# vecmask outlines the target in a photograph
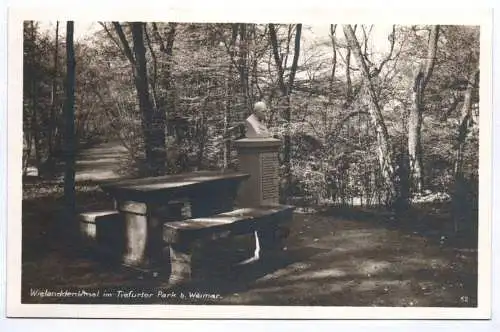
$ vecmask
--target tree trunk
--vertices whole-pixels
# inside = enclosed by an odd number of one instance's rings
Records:
[[[148,169],[146,170],[148,176],[157,176],[165,173],[165,162],[166,158],[165,139],[165,113],[161,110],[153,109],[150,98],[149,93],[147,73],[146,54],[143,35],[144,23],[140,22],[133,22],[131,25],[133,40],[133,46],[135,58],[135,83],[139,105],[142,116],[142,126],[144,135],[145,155]]]
[[[383,189],[386,194],[385,204],[392,206],[397,198],[397,188],[394,179],[393,154],[390,144],[389,136],[377,95],[375,86],[373,81],[367,64],[364,59],[362,52],[354,31],[349,24],[344,27],[344,33],[355,58],[361,70],[362,74],[366,81],[371,104],[369,108],[369,114],[376,131],[377,150],[377,154],[383,181]]]
[[[27,170],[30,156],[32,148],[32,139],[29,130],[25,130],[24,136],[23,149],[23,170],[22,172],[23,176],[27,175]]]
[[[479,75],[479,68],[473,75],[472,79],[470,79],[466,90],[464,96],[464,100],[461,112],[461,116],[458,134],[457,139],[456,158],[454,170],[455,175],[461,173],[462,173],[463,163],[463,152],[465,145],[468,132],[472,123],[472,105],[473,93],[478,81]]]
[[[333,90],[335,79],[336,70],[337,64],[337,56],[336,39],[336,35],[335,37],[337,25],[335,24],[331,24],[330,27],[330,35],[332,46],[333,55],[332,60],[332,67],[329,84],[329,104],[331,105],[333,102],[335,96],[334,95]],[[326,121],[325,124],[326,126]]]
[[[65,165],[64,188],[65,212],[66,212],[65,221],[73,220],[75,216],[75,151],[76,147],[75,136],[75,112],[74,108],[75,96],[75,83],[76,79],[75,72],[75,60],[73,36],[74,28],[74,22],[68,20],[66,30],[66,53],[67,65],[66,92],[65,119],[65,137],[64,141],[65,145]]]
[[[244,109],[243,118],[247,118],[251,114],[252,108],[249,102],[249,89],[248,50],[248,37],[247,28],[246,24],[239,24],[239,39],[238,66],[240,82],[241,93],[243,97],[243,101]]]
[[[412,95],[413,104],[410,110],[408,122],[408,154],[409,154],[411,185],[416,192],[422,192],[424,184],[424,178],[422,160],[421,134],[424,106],[423,101],[425,89],[432,74],[436,59],[437,43],[439,35],[439,26],[437,25],[432,27],[429,38],[425,67],[421,66],[415,76]]]
[[[160,45],[160,49],[162,53],[166,56],[166,62],[163,67],[164,73],[162,76],[161,83],[167,92],[166,101],[164,97],[159,98],[158,107],[160,109],[167,115],[166,109],[168,112],[172,112],[175,108],[173,88],[171,77],[173,53],[173,48],[175,40],[176,31],[177,23],[169,23],[168,25],[169,29],[166,37],[166,41],[164,42],[160,34],[156,23],[152,23],[155,38]]]
[[[57,88],[58,66],[58,59],[59,37],[59,21],[57,21],[56,24],[55,42],[53,74],[52,80],[51,103],[50,117],[49,121],[48,144],[48,162],[49,166],[53,163],[54,153],[54,141],[53,143],[54,136],[54,132],[56,123],[56,119],[55,112],[56,114],[57,96]]]
[[[158,62],[157,57],[152,44],[151,40],[149,36],[146,22],[144,29],[144,35],[151,57],[153,64],[153,72],[150,76],[150,85],[151,89],[152,105],[154,109],[160,109],[159,99],[157,89],[158,91],[157,77],[158,79]]]
[[[282,200],[286,201],[289,197],[291,193],[291,184],[292,180],[291,167],[291,138],[289,128],[291,121],[291,94],[297,69],[298,65],[298,60],[300,53],[300,44],[302,24],[297,24],[296,29],[294,45],[294,55],[288,81],[285,84],[284,74],[284,70],[279,52],[276,30],[275,29],[274,24],[269,24],[269,31],[273,52],[274,59],[278,70],[278,80],[280,89],[284,100],[282,117],[286,124],[286,128],[284,136],[283,153],[283,161],[284,173],[282,187]]]
[[[36,31],[35,26],[33,21],[30,22],[31,28],[31,35],[33,48],[32,53],[32,63],[31,72],[32,76],[31,80],[32,98],[32,111],[31,126],[34,150],[35,150],[35,165],[40,175],[41,162],[40,139],[39,140],[40,132],[40,127],[38,121],[38,71],[36,61],[37,54],[36,53]]]
[[[229,54],[231,59],[228,70],[227,76],[225,80],[226,99],[224,107],[224,119],[223,136],[224,140],[223,157],[223,167],[228,168],[231,163],[231,135],[230,131],[232,119],[232,112],[231,108],[233,95],[233,87],[232,83],[233,79],[233,64],[235,55],[234,46],[236,42],[238,31],[238,25],[233,23],[232,28],[232,37],[231,37]]]
[[[230,164],[231,160],[231,142],[229,130],[231,121],[231,104],[232,92],[231,85],[230,81],[232,76],[232,66],[230,63],[230,67],[228,71],[228,76],[225,80],[226,100],[224,104],[224,112],[223,116],[224,120],[223,129],[223,137],[224,141],[223,150],[223,168],[228,168]]]
[[[205,152],[206,142],[207,138],[206,131],[207,124],[206,123],[206,119],[205,108],[206,104],[204,104],[201,108],[201,116],[200,120],[198,124],[198,145],[197,166],[197,170],[199,170],[203,169],[203,163]]]
[[[411,186],[415,192],[422,192],[423,188],[422,150],[421,143],[421,130],[423,118],[423,114],[422,96],[418,87],[420,86],[421,76],[417,75],[415,82],[415,87],[412,96],[412,102],[413,104],[410,110],[408,120],[408,152],[410,164],[410,172],[411,178],[410,182]]]
[[[350,67],[351,63],[351,49],[349,48],[347,49],[346,60],[346,66],[345,70],[346,80],[346,102],[344,108],[350,108],[352,104],[354,98],[353,97],[353,89],[352,84]]]
[[[472,124],[472,109],[473,93],[479,79],[479,68],[469,81],[464,97],[464,101],[461,112],[461,116],[456,145],[456,157],[454,171],[453,213],[454,229],[455,233],[460,230],[460,226],[463,225],[470,213],[467,213],[469,209],[467,208],[470,204],[467,200],[467,187],[463,169],[464,151],[469,130]]]

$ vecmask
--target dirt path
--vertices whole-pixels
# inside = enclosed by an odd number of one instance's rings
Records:
[[[88,148],[86,148],[79,152],[76,159],[76,181],[96,181],[120,178],[119,165],[126,156],[127,151],[121,144],[119,141],[110,141],[112,142],[101,143],[95,146]]]

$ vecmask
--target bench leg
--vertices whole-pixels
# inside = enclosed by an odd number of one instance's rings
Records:
[[[146,216],[129,213],[125,213],[125,222],[126,244],[124,255],[122,259],[124,264],[132,266],[143,266],[148,264],[148,258],[146,254],[146,249],[148,233],[147,217]]]
[[[157,215],[147,214],[137,214],[129,212],[123,212],[125,220],[125,237],[126,241],[125,252],[122,259],[124,264],[133,267],[150,269],[162,263],[162,242],[160,224],[161,219]]]
[[[260,247],[260,251],[259,255],[261,259],[274,253],[277,253],[283,249],[283,241],[286,237],[287,233],[286,229],[280,226],[269,227],[263,228],[257,231],[257,235],[256,244]]]
[[[170,244],[170,256],[171,272],[169,282],[171,284],[178,284],[190,281],[192,277],[192,250],[190,246],[175,244]]]

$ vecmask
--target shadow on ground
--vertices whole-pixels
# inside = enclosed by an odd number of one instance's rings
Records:
[[[392,230],[397,230],[403,233],[417,235],[425,237],[430,241],[438,245],[452,248],[469,249],[477,249],[478,243],[478,221],[477,210],[473,215],[471,219],[457,231],[455,229],[452,221],[451,202],[438,202],[432,203],[414,204],[402,219],[397,219],[393,213],[381,208],[349,207],[345,208],[331,207],[323,209],[319,214],[325,216],[335,216],[345,218],[349,220],[355,220],[377,225]]]
[[[251,264],[230,268],[228,264],[231,248],[227,246],[218,252],[216,248],[201,251],[207,260],[204,267],[197,269],[199,280],[181,286],[173,287],[168,284],[168,272],[161,272],[155,276],[136,272],[82,253],[42,241],[34,248],[32,239],[26,238],[23,242],[23,249],[37,254],[23,255],[23,300],[27,303],[140,303],[201,304],[254,305],[378,306],[443,306],[456,307],[477,305],[477,251],[465,250],[436,246],[423,237],[360,222],[340,218],[311,215],[294,215],[291,234],[282,252],[266,259]],[[41,297],[30,295],[30,290],[51,289],[97,289],[114,294],[108,298],[79,298]],[[152,293],[151,298],[120,298],[117,291]],[[173,295],[169,298],[158,297],[159,292]]]

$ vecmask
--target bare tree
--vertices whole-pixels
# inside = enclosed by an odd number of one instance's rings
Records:
[[[49,124],[48,137],[48,163],[50,167],[53,162],[54,154],[54,144],[53,140],[56,122],[56,115],[57,101],[58,103],[57,96],[58,60],[59,40],[59,21],[57,21],[56,24],[55,39],[55,43],[53,65],[52,90],[51,93],[51,104]]]
[[[238,56],[237,67],[239,72],[240,84],[241,92],[243,96],[244,110],[244,115],[245,119],[251,112],[251,109],[249,93],[249,81],[248,50],[250,34],[247,28],[247,24],[239,24],[239,39]]]
[[[288,77],[288,81],[285,81],[285,69],[283,65],[282,58],[280,57],[278,41],[276,30],[274,24],[269,24],[269,34],[271,42],[273,55],[278,72],[278,84],[282,94],[283,100],[283,107],[282,118],[285,120],[287,128],[284,135],[283,156],[284,175],[283,194],[285,200],[290,196],[291,184],[291,139],[288,126],[289,127],[291,120],[291,95],[297,69],[300,52],[302,24],[297,24],[295,30],[294,55]]]
[[[163,70],[161,78],[158,83],[160,83],[166,91],[166,100],[162,97],[159,98],[157,107],[162,110],[170,112],[173,111],[175,103],[173,101],[172,90],[173,85],[172,76],[173,50],[177,29],[177,23],[168,23],[166,35],[163,37],[160,32],[157,24],[153,22],[152,25],[154,38],[159,45],[160,49],[166,60],[162,65]]]
[[[464,99],[463,104],[461,110],[460,122],[459,127],[457,138],[457,144],[455,166],[454,171],[455,175],[462,174],[463,170],[464,149],[468,133],[473,122],[472,117],[472,112],[473,96],[474,90],[478,88],[479,74],[479,67],[471,76],[467,83],[467,87],[464,94]]]
[[[329,103],[331,104],[333,100],[334,96],[334,90],[333,88],[335,79],[337,64],[337,52],[336,31],[337,25],[335,24],[331,24],[330,27],[330,36],[332,47],[333,54],[332,61],[332,67],[330,79],[329,84]]]
[[[33,135],[35,154],[35,160],[37,169],[40,170],[41,163],[40,134],[39,120],[38,107],[38,98],[39,70],[35,64],[35,57],[37,56],[36,37],[36,27],[34,21],[30,21],[31,31],[31,41],[33,46],[32,63],[31,67],[32,71],[31,75],[32,75],[31,81],[32,89],[32,111],[31,128]]]
[[[76,148],[75,131],[75,111],[74,107],[75,101],[75,84],[76,80],[75,69],[76,65],[75,61],[74,40],[73,42],[74,30],[74,21],[68,21],[66,28],[66,63],[67,67],[66,74],[66,88],[65,121],[65,165],[64,188],[64,194],[66,214],[66,220],[72,220],[76,209],[75,204],[75,152]]]
[[[143,34],[144,28],[144,23],[140,22],[133,22],[131,26],[133,41],[133,46],[135,58],[135,82],[139,104],[142,116],[142,124],[144,135],[146,158],[149,169],[147,173],[153,176],[161,175],[165,173],[165,161],[166,157],[165,140],[165,113],[158,109],[154,109],[150,99],[148,84],[146,57],[146,52],[144,44],[144,38]]]
[[[408,121],[408,150],[410,166],[411,182],[413,187],[416,192],[421,192],[423,189],[423,176],[422,157],[421,134],[424,106],[423,100],[426,87],[431,77],[436,60],[437,43],[439,36],[439,26],[436,25],[431,28],[427,49],[425,64],[420,65],[414,79],[412,90],[412,106],[410,110]]]
[[[238,36],[238,24],[231,24],[231,37],[229,45],[224,41],[230,57],[230,60],[228,68],[227,77],[226,76],[225,81],[226,101],[224,107],[224,111],[223,115],[224,119],[223,136],[224,137],[223,166],[224,168],[228,168],[231,160],[231,147],[230,130],[232,118],[232,111],[231,111],[233,92],[234,89],[231,83],[233,76],[234,64],[236,63],[234,59],[236,54],[235,49],[236,40]]]
[[[150,99],[146,59],[146,51],[144,41],[144,30],[145,24],[142,22],[131,22],[131,28],[133,43],[133,53],[128,41],[120,23],[112,22],[121,44],[121,49],[130,62],[133,67],[134,81],[137,93],[138,100],[142,118],[142,128],[144,137],[145,153],[147,167],[146,174],[152,176],[157,176],[165,173],[166,156],[165,139],[165,134],[166,116],[164,111],[153,107]]]
[[[472,107],[474,98],[474,91],[478,88],[479,76],[479,67],[471,76],[468,81],[464,95],[464,99],[461,111],[456,146],[456,156],[454,168],[454,181],[453,204],[453,213],[454,231],[456,232],[460,231],[460,227],[466,223],[470,217],[469,210],[470,202],[467,201],[467,196],[470,190],[467,187],[473,184],[465,178],[463,169],[464,159],[464,152],[466,145],[467,138],[473,123]]]
[[[393,165],[393,153],[387,128],[384,119],[375,83],[375,75],[373,73],[379,73],[384,62],[377,68],[370,63],[370,67],[358,41],[353,28],[348,24],[343,27],[345,36],[361,71],[366,83],[371,106],[368,109],[369,115],[376,131],[376,139],[378,148],[377,152],[379,164],[382,174],[384,188],[387,194],[386,204],[392,205],[397,196],[397,188],[394,181],[395,173]]]

